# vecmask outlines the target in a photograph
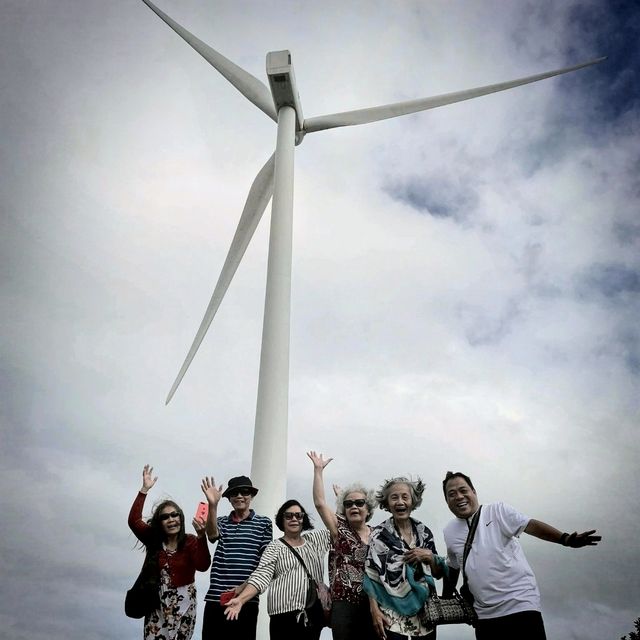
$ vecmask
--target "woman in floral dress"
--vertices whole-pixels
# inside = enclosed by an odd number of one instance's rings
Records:
[[[144,640],[189,640],[194,632],[196,613],[195,571],[208,571],[211,561],[205,534],[205,522],[193,519],[193,525],[197,535],[185,534],[184,513],[175,502],[167,499],[156,506],[149,521],[142,520],[142,511],[148,491],[153,487],[157,479],[153,474],[153,467],[144,466],[142,486],[132,505],[128,520],[129,527],[144,547],[152,565],[157,566],[158,572],[160,606],[144,619]]]
[[[332,546],[329,556],[329,571],[332,602],[331,625],[334,640],[374,640],[376,636],[373,627],[367,594],[363,590],[364,565],[367,555],[367,547],[371,529],[367,523],[371,518],[376,505],[373,492],[356,483],[344,489],[336,488],[336,502],[337,508],[335,513],[326,503],[323,479],[323,470],[333,458],[324,458],[313,450],[307,454],[314,466],[313,490],[314,504],[320,516],[331,535]]]

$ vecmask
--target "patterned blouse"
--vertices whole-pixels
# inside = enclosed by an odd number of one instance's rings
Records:
[[[364,565],[367,555],[367,544],[364,543],[356,532],[352,530],[347,521],[342,515],[337,514],[337,535],[329,554],[329,570],[332,600],[339,601],[346,601],[352,604],[359,604],[368,599],[362,588],[362,584],[364,572]]]

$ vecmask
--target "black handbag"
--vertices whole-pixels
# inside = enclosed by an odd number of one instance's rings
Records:
[[[159,583],[159,572],[157,558],[157,553],[148,552],[139,575],[131,588],[126,593],[124,605],[125,613],[128,617],[138,619],[143,618],[149,615],[154,611],[160,608]]]
[[[435,592],[428,598],[422,612],[422,618],[423,622],[430,626],[434,627],[438,625],[466,623],[473,626],[477,618],[473,605],[464,600],[455,589],[451,598],[441,598]]]

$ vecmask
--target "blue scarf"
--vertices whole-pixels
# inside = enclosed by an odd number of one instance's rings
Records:
[[[435,583],[428,567],[424,564],[414,567],[403,562],[403,555],[408,550],[395,529],[392,517],[374,528],[371,534],[363,584],[364,591],[376,600],[382,607],[394,610],[404,616],[414,616],[422,609],[431,590],[435,590]],[[412,518],[411,522],[416,536],[416,547],[428,549],[435,553],[432,533],[426,526]],[[436,556],[439,566],[446,566],[444,558]]]

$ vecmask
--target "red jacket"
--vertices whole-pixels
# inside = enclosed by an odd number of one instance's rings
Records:
[[[159,568],[168,567],[172,587],[177,587],[194,583],[196,570],[204,572],[210,568],[211,558],[205,535],[199,538],[191,534],[187,534],[183,546],[174,553],[170,554],[161,549],[158,555]],[[152,537],[150,525],[143,520],[142,515],[143,506],[146,498],[146,494],[139,492],[134,501],[129,514],[128,523],[130,528],[136,537],[144,544],[149,543]]]

